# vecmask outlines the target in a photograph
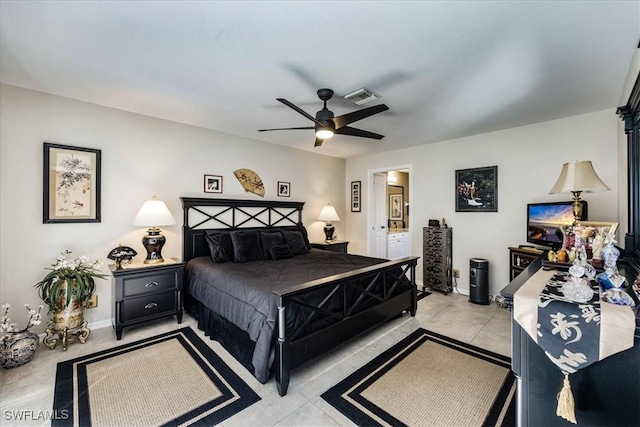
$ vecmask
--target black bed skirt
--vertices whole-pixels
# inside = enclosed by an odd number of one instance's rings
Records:
[[[249,335],[238,327],[212,311],[203,304],[192,298],[185,298],[185,308],[189,313],[195,317],[198,322],[198,328],[203,331],[210,339],[218,342],[239,362],[255,377],[255,373],[252,361],[252,356],[254,352],[255,342],[250,339]]]

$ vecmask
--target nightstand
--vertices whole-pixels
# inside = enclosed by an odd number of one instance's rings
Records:
[[[317,249],[325,250],[342,253],[347,253],[347,248],[349,241],[344,241],[335,240],[331,241],[315,242],[311,243],[311,247]]]
[[[167,316],[176,315],[178,323],[182,323],[183,309],[183,275],[185,263],[173,257],[160,264],[132,264],[117,270],[115,265],[109,265],[113,277],[112,284],[112,291],[114,304],[112,314],[113,322],[116,332],[117,340],[121,340],[123,328]]]

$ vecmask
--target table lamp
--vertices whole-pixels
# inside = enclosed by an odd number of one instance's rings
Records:
[[[165,203],[153,196],[152,200],[145,201],[133,221],[133,226],[150,227],[142,240],[143,245],[147,251],[147,257],[144,261],[145,264],[154,264],[164,262],[161,251],[167,239],[160,233],[159,226],[167,226],[177,224]]]
[[[341,221],[334,207],[329,204],[323,207],[318,218],[319,221],[324,221],[325,223],[324,231],[325,235],[325,240],[329,241],[333,240],[333,235],[336,228],[330,223],[333,221]]]
[[[549,193],[550,194],[570,192],[574,195],[573,206],[574,224],[578,222],[582,216],[582,204],[580,200],[580,196],[582,192],[593,192],[611,190],[597,175],[592,165],[591,161],[573,161],[575,162],[564,163],[559,178]]]

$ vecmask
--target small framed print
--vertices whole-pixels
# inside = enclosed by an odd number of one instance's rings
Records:
[[[278,181],[277,186],[278,190],[277,191],[277,195],[280,197],[290,197],[290,182],[286,182]]]
[[[403,194],[391,194],[389,197],[389,219],[392,220],[403,221]]]
[[[361,181],[351,181],[351,212],[361,212]]]
[[[222,176],[214,175],[204,175],[204,193],[223,193],[223,180]]]
[[[54,144],[44,142],[43,197],[43,223],[78,223],[101,222],[101,150]]]

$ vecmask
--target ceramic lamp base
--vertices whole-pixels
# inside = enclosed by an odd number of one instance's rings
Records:
[[[335,227],[333,225],[329,224],[328,224],[324,227],[325,239],[326,241],[330,241],[333,240],[333,236],[335,231]]]
[[[145,235],[142,240],[143,245],[147,251],[147,257],[144,261],[144,264],[155,264],[164,262],[161,252],[162,248],[166,242],[166,238],[161,234],[159,228],[150,228]]]

